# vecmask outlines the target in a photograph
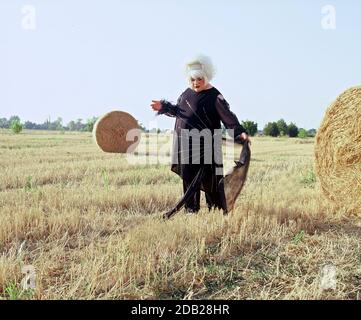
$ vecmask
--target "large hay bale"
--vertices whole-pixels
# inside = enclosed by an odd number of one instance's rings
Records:
[[[121,111],[111,111],[98,119],[94,125],[93,132],[93,137],[98,146],[105,152],[116,153],[120,153],[133,152],[139,143],[140,142],[141,132],[138,123],[135,118],[128,113]]]
[[[321,186],[323,193],[339,207],[353,213],[361,214],[361,87],[354,87],[341,94],[331,105],[327,111],[316,136],[315,152],[316,170]]]

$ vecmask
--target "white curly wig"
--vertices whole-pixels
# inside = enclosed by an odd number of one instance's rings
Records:
[[[195,78],[199,77],[204,79],[206,84],[210,83],[209,82],[213,77],[215,73],[215,70],[211,60],[209,57],[203,55],[199,55],[186,64],[186,73],[188,80],[189,84],[191,84],[191,78]]]

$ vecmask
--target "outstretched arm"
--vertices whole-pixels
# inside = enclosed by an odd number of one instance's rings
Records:
[[[216,109],[219,115],[221,120],[227,129],[233,129],[234,131],[234,139],[239,141],[240,140],[242,141],[249,140],[248,134],[244,127],[240,124],[238,120],[236,115],[231,111],[228,103],[224,98],[222,95],[218,95],[217,99],[216,100]]]
[[[161,101],[156,100],[152,100],[152,102],[151,106],[154,111],[157,111],[157,115],[161,115],[163,114],[172,117],[176,117],[178,113],[178,106],[171,103],[165,100],[159,100]]]

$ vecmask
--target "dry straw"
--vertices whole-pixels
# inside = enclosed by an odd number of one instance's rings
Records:
[[[340,95],[331,105],[328,109],[316,136],[315,152],[316,170],[321,186],[323,193],[338,207],[352,213],[361,214],[361,86],[349,89]]]
[[[128,113],[121,111],[112,111],[99,118],[96,122],[93,129],[93,136],[96,143],[104,152],[121,153],[131,152],[135,150],[140,140],[140,130],[136,119]]]

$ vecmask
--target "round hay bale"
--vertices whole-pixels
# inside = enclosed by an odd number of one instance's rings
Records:
[[[315,169],[320,182],[322,191],[338,208],[342,208],[349,212],[361,214],[361,85],[347,90],[338,97],[331,105],[326,112],[325,116],[317,133],[315,147]]]
[[[128,113],[121,111],[111,111],[98,119],[94,125],[93,134],[94,139],[97,144],[104,152],[117,153],[129,153],[135,150],[140,141],[141,133],[137,120]]]

